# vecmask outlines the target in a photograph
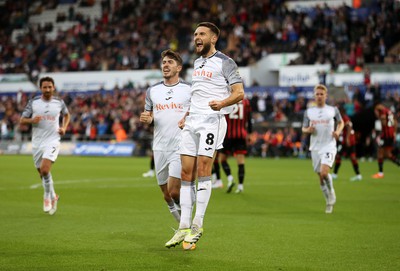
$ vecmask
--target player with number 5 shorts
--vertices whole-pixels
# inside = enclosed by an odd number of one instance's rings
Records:
[[[323,85],[315,85],[314,94],[316,106],[308,108],[305,112],[304,117],[302,131],[303,133],[310,134],[310,148],[314,172],[318,173],[321,189],[326,201],[326,207],[325,212],[329,214],[333,212],[333,207],[336,202],[336,196],[332,181],[332,177],[329,172],[334,162],[337,151],[336,142],[339,138],[344,126],[342,118],[337,107],[334,107],[326,104],[326,100],[328,96],[328,89]],[[335,120],[337,124],[335,128]]]

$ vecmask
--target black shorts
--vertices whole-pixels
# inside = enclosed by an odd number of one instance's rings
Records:
[[[225,138],[224,142],[223,143],[223,149],[219,150],[222,153],[227,155],[238,154],[247,154],[247,148],[246,139],[239,138],[235,138],[231,139]]]
[[[393,147],[395,141],[394,138],[383,138],[381,137],[377,139],[378,147]]]
[[[344,157],[347,157],[354,153],[355,155],[356,151],[356,146],[354,145],[346,146],[348,145],[339,145],[338,148],[338,154]]]

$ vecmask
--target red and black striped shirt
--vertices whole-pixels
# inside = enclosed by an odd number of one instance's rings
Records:
[[[381,138],[390,139],[394,138],[395,136],[395,128],[394,130],[395,123],[394,116],[392,112],[387,108],[381,108],[383,109],[379,110],[379,118],[381,122],[382,125]]]
[[[347,136],[349,136],[349,146],[353,146],[356,144],[355,140],[355,136],[354,131],[352,127],[352,123],[350,119],[346,114],[342,114],[342,118],[344,123],[344,128],[342,132],[342,138],[343,136],[342,143],[343,145],[347,145]],[[348,135],[348,130],[350,130],[350,135]],[[347,128],[350,127],[350,129]]]
[[[231,139],[236,138],[246,139],[247,133],[251,133],[252,129],[251,116],[251,107],[248,99],[244,99],[232,107],[234,107],[233,111],[229,114],[225,115],[227,123],[227,132],[225,138]]]

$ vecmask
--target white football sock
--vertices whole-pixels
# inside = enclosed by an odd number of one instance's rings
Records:
[[[212,188],[211,176],[206,176],[208,177],[199,177],[198,181],[197,196],[196,207],[196,211],[195,216],[193,220],[193,224],[194,224],[201,228],[203,225],[203,221],[206,210],[210,199]]]
[[[321,189],[326,200],[326,203],[328,203],[329,199],[329,190],[326,184],[322,184],[324,185],[320,185]]]
[[[55,197],[55,195],[53,181],[51,173],[50,173],[46,176],[42,176],[42,182],[44,189],[44,197],[47,198],[51,197],[53,200]]]
[[[193,206],[195,201],[196,194],[195,193],[195,182],[185,181],[182,180],[181,183],[180,195],[181,217],[180,222],[179,229],[186,229],[191,227],[191,223]]]
[[[324,180],[327,185],[330,192],[333,192],[334,190],[332,178],[332,175],[330,173],[326,176],[328,177]]]
[[[169,208],[170,212],[174,218],[175,218],[177,222],[180,222],[180,215],[178,209],[176,207],[174,202],[172,201],[168,202],[167,204]]]

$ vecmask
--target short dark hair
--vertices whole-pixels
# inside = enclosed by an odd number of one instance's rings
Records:
[[[208,28],[219,37],[220,33],[220,29],[214,24],[210,22],[202,22],[198,24],[197,27],[204,26],[202,27],[206,27]]]
[[[182,66],[183,64],[182,58],[181,58],[180,54],[176,52],[171,49],[166,49],[168,50],[164,50],[161,54],[162,59],[166,56],[170,57],[170,58],[175,60],[178,64],[178,65]]]
[[[50,82],[54,85],[52,86],[55,86],[54,79],[50,77],[44,77],[40,79],[39,83],[39,87],[41,87],[43,82],[48,81],[46,82]]]

